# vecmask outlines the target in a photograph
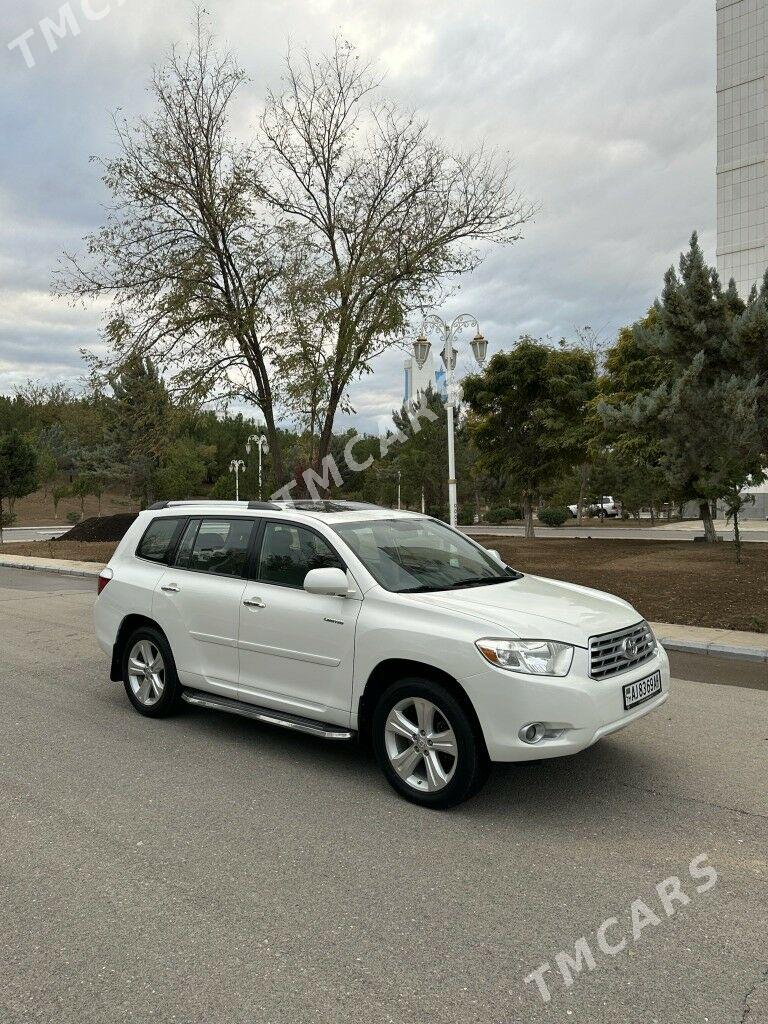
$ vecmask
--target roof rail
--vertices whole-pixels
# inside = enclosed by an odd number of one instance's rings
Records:
[[[248,510],[261,510],[282,511],[281,506],[275,503],[266,501],[250,501],[248,504]]]

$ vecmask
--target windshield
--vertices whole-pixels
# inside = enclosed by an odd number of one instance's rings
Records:
[[[522,575],[501,564],[462,536],[437,521],[426,519],[391,519],[347,523],[334,525],[334,530],[353,550],[380,585],[392,592],[422,592],[488,585],[517,579]]]

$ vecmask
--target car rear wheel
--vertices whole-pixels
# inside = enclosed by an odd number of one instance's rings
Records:
[[[435,809],[445,809],[460,803],[479,791],[487,776],[489,764],[483,741],[469,715],[460,702],[446,689],[428,679],[412,678],[393,683],[381,696],[374,712],[373,741],[377,760],[386,778],[398,793],[412,802]]]
[[[181,690],[170,646],[162,633],[149,627],[141,627],[130,636],[123,650],[123,679],[127,695],[135,709],[143,715],[150,717],[164,717],[174,712],[180,703]]]

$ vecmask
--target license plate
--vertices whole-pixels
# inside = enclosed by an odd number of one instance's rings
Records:
[[[628,710],[646,701],[659,694],[662,689],[661,674],[658,670],[651,676],[623,686],[623,697],[624,709]]]

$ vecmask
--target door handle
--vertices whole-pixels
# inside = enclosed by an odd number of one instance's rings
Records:
[[[265,602],[260,598],[256,597],[251,599],[246,599],[242,602],[245,606],[253,608],[262,608],[266,607]]]
[[[166,585],[162,585],[160,589],[165,592],[176,593],[180,591],[180,587],[175,583],[170,583]]]

